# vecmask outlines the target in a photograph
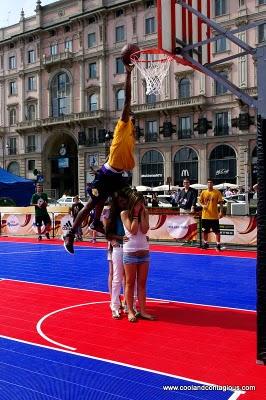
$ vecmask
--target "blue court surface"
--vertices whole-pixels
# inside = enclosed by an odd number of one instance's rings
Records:
[[[165,373],[157,371],[153,368],[145,368],[125,362],[117,362],[104,356],[100,357],[53,348],[47,343],[23,340],[16,332],[15,334],[0,335],[0,400],[45,400],[51,399],[74,400],[120,400],[124,399],[141,400],[166,399],[195,400],[199,399],[220,400],[242,398],[241,392],[230,390],[224,387],[215,390],[209,385],[222,385],[221,380],[213,381],[193,378],[189,375]],[[165,252],[151,252],[151,259],[147,293],[149,298],[181,303],[245,310],[255,310],[255,259],[191,254],[173,254]],[[107,282],[108,268],[105,249],[80,247],[76,247],[75,256],[69,256],[59,244],[16,243],[0,242],[1,266],[0,278],[3,282],[7,280],[20,282],[45,284],[50,287],[70,288],[98,293],[108,292]],[[0,314],[4,315],[13,305],[4,303]],[[131,332],[132,346],[138,346]],[[121,328],[121,338],[127,334]],[[112,335],[112,325],[110,325],[110,339]],[[105,323],[114,323],[111,319]],[[8,326],[8,332],[12,332]]]

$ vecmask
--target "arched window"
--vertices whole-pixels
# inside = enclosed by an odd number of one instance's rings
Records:
[[[232,183],[236,183],[237,170],[236,167],[236,156],[235,152],[233,148],[227,145],[219,145],[213,149],[210,155],[209,162],[209,176],[214,182],[216,184],[227,182]]]
[[[146,152],[142,158],[141,163],[141,184],[147,186],[155,187],[164,184],[164,160],[162,155],[159,151],[151,150]]]
[[[125,93],[124,89],[121,89],[116,92],[116,110],[122,110],[123,108],[124,103]]]
[[[7,171],[14,174],[18,176],[20,175],[20,167],[19,163],[15,162],[12,162],[8,165],[7,170]]]
[[[11,126],[16,124],[16,109],[12,108],[9,113],[9,123]]]
[[[196,152],[192,148],[188,147],[184,147],[178,151],[175,155],[174,160],[174,184],[176,185],[183,186],[183,178],[189,178],[191,183],[198,183],[198,156]]]
[[[93,94],[89,96],[89,111],[94,111],[98,110],[98,96],[97,94]]]
[[[31,121],[36,119],[35,112],[35,105],[32,104],[28,106],[28,111],[27,109],[28,113],[27,111],[28,116],[27,114],[28,120],[30,120]]]
[[[52,112],[52,117],[58,117],[62,115],[66,115],[70,113],[70,80],[68,75],[64,72],[56,75],[53,79],[51,85]]]
[[[182,98],[186,98],[190,97],[190,80],[188,78],[184,78],[179,81],[178,91],[179,93],[179,98],[182,99]]]

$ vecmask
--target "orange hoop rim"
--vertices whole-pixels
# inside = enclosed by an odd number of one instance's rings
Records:
[[[148,49],[140,50],[131,54],[130,58],[133,63],[154,63],[158,62],[163,63],[174,60],[173,56],[162,50],[158,48],[152,48]],[[149,60],[141,58],[142,53],[143,54],[153,54],[164,55],[165,57],[166,58],[159,59]],[[138,56],[139,54],[139,58]]]

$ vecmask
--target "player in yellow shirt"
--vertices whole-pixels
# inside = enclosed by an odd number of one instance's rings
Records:
[[[211,230],[215,234],[217,243],[216,247],[217,251],[221,251],[220,234],[220,229],[219,220],[223,215],[223,199],[220,191],[213,188],[213,182],[210,178],[207,182],[208,188],[202,191],[201,196],[200,194],[199,202],[202,207],[202,226],[204,243],[203,246],[204,249],[208,249],[209,246],[208,241],[208,235]],[[218,210],[218,205],[220,205],[220,210]]]
[[[76,231],[83,221],[89,214],[91,210],[95,208],[95,218],[89,228],[104,233],[103,225],[100,218],[104,204],[109,196],[127,186],[126,180],[123,175],[124,171],[128,171],[133,169],[135,165],[134,155],[135,143],[135,123],[134,118],[130,115],[131,97],[131,77],[132,65],[125,65],[126,70],[125,93],[125,101],[121,117],[118,121],[115,129],[108,160],[97,172],[95,178],[88,191],[89,199],[87,203],[84,207],[78,214],[72,227],[68,233],[64,236],[64,246],[67,252],[74,254],[74,240]]]

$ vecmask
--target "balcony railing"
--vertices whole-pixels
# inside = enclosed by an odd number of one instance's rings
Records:
[[[153,142],[158,140],[158,134],[156,133],[148,133],[146,134],[145,135],[145,142]]]
[[[216,126],[214,129],[214,135],[217,136],[222,136],[229,135],[229,126],[227,125],[223,125],[225,126]]]
[[[183,99],[177,99],[157,102],[149,104],[132,105],[131,109],[135,113],[143,113],[156,110],[156,111],[161,110],[179,109],[191,106],[201,105],[206,103],[206,97],[202,95],[198,96],[196,96]]]
[[[86,141],[86,146],[91,147],[96,146],[100,143],[95,139],[96,140],[89,139]]]
[[[17,153],[17,149],[14,147],[10,147],[6,150],[8,150],[8,155],[16,155]]]
[[[26,153],[31,153],[36,151],[36,146],[34,145],[30,145],[26,147]]]
[[[73,59],[74,55],[73,52],[66,50],[65,51],[54,55],[45,56],[47,55],[43,54],[42,63],[42,64],[46,66],[60,62]]]
[[[52,117],[30,121],[24,121],[17,124],[17,131],[20,131],[25,130],[31,128],[36,128],[44,126],[58,125],[62,125],[68,123],[77,121],[88,120],[100,119],[104,117],[105,114],[103,110],[98,110],[96,111],[86,112],[67,114],[68,115],[63,115],[56,117]]]
[[[179,129],[178,132],[178,139],[187,139],[192,137],[192,130],[190,129]]]

